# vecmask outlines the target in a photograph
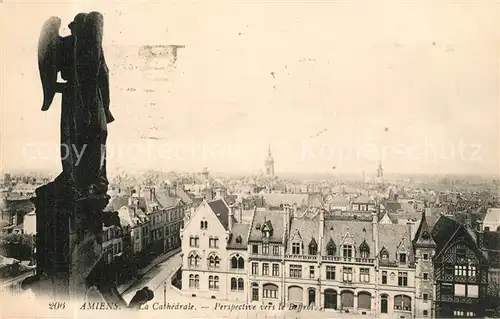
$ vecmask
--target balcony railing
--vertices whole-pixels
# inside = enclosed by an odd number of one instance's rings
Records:
[[[322,261],[340,262],[357,263],[370,264],[374,264],[374,259],[372,258],[354,258],[346,257],[328,256],[322,256]]]
[[[440,298],[441,301],[445,302],[449,302],[467,304],[472,304],[478,301],[476,300],[478,299],[469,297],[463,296],[443,295]]]
[[[287,254],[286,256],[285,254],[285,259],[297,260],[310,261],[317,261],[318,257],[317,255],[301,255]]]
[[[265,254],[258,254],[252,253],[251,255],[250,253],[250,258],[255,259],[264,259],[281,260],[282,258],[282,256],[281,255]]]

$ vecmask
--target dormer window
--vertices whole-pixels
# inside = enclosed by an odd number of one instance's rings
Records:
[[[407,257],[406,253],[401,252],[400,254],[399,252],[399,262],[403,264],[405,264],[407,261]]]
[[[354,254],[353,251],[353,246],[351,245],[343,245],[343,257],[346,258],[352,258]]]
[[[301,254],[301,244],[297,242],[293,243],[292,244],[292,254],[297,255]]]
[[[427,240],[428,238],[429,240],[430,236],[428,232],[426,231],[425,230],[422,234],[422,238]]]
[[[330,256],[334,256],[336,253],[336,246],[331,237],[329,241],[327,244],[326,251],[327,249],[327,255]]]
[[[368,258],[368,257],[370,253],[370,249],[366,241],[367,240],[363,240],[363,241],[360,246],[359,251],[360,249],[361,258]]]
[[[384,248],[382,248],[382,250],[380,254],[380,256],[383,262],[384,261],[388,261],[389,259],[389,255],[388,251]]]
[[[263,233],[265,233],[265,237],[268,238],[270,237],[270,232],[271,231],[267,230]]]
[[[317,245],[315,239],[313,238],[310,243],[308,248],[309,254],[310,255],[317,255]]]

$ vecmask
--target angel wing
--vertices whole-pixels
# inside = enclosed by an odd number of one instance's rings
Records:
[[[61,19],[57,17],[50,17],[44,24],[41,31],[38,44],[38,62],[40,75],[43,91],[43,98],[42,111],[48,110],[54,98],[56,92],[57,72],[58,74],[57,63],[57,47],[61,40],[59,34],[59,30],[61,26]]]

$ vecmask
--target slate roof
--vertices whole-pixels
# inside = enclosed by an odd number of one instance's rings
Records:
[[[388,212],[397,212],[400,208],[401,210],[401,204],[398,202],[390,201],[386,201],[388,202],[383,203],[384,206]]]
[[[223,200],[215,200],[213,201],[207,202],[210,207],[226,230],[228,229],[229,215],[229,207],[227,207]],[[236,220],[233,215],[233,223],[236,223]]]
[[[278,207],[281,205],[291,205],[295,204],[299,206],[308,206],[308,202],[309,194],[290,194],[272,193],[270,194],[264,194],[262,195],[265,205],[272,207]]]
[[[187,192],[186,192],[182,189],[176,189],[176,193],[178,197],[182,199],[182,201],[188,205],[192,205],[193,204],[193,200],[192,199]]]
[[[290,233],[289,240],[300,238],[303,243],[305,252],[307,252],[308,246],[313,239],[317,244],[319,241],[319,235],[320,217],[321,216],[317,215],[313,218],[307,218],[293,219],[291,223]],[[291,248],[292,250],[291,244],[287,246],[287,254],[291,254]]]
[[[327,255],[327,245],[332,238],[337,250],[337,254],[339,254],[341,248],[340,247],[344,241],[344,238],[347,233],[352,237],[356,248],[356,252],[359,252],[360,245],[365,239],[370,250],[370,257],[374,257],[375,246],[373,240],[373,227],[371,221],[366,221],[352,220],[348,221],[342,220],[325,220],[324,229],[324,236],[325,244],[321,247],[323,255]]]
[[[424,247],[435,248],[436,244],[432,238],[431,233],[431,229],[428,224],[426,218],[425,213],[422,213],[422,216],[417,230],[413,241],[414,247],[418,245],[420,247]]]
[[[233,226],[232,230],[227,246],[228,249],[237,249],[246,250],[248,247],[248,241],[247,243],[248,233],[250,228],[250,224],[240,223],[235,223]]]
[[[374,202],[371,198],[365,195],[362,195],[355,199],[354,199],[353,203],[356,204],[364,204],[368,203],[373,204]]]
[[[472,244],[479,250],[477,246],[477,234],[467,227],[460,223],[456,220],[447,216],[441,215],[440,217],[432,229],[431,235],[436,243],[436,256],[442,253],[443,249],[446,248],[451,239],[458,235],[463,236],[468,241]],[[482,258],[486,258],[485,252],[481,252]]]
[[[348,206],[350,202],[349,199],[343,196],[339,195],[336,196],[328,200],[327,204],[331,205],[332,206]]]
[[[111,198],[104,210],[106,212],[111,212],[118,211],[121,207],[129,205],[128,204],[129,196],[113,196],[115,197],[111,197]]]
[[[401,243],[403,243],[409,254],[408,261],[413,262],[413,254],[412,243],[411,230],[407,224],[394,224],[390,225],[378,224],[379,232],[379,248],[381,251],[384,247],[388,251],[389,255],[389,261],[397,261],[396,254]]]
[[[272,224],[273,232],[269,239],[270,242],[283,243],[284,236],[285,232],[284,225],[284,221],[286,217],[285,213],[281,211],[262,211],[256,210],[254,214],[251,224],[250,232],[248,241],[262,241],[262,234],[261,230],[257,230],[257,224],[261,227],[268,221]]]
[[[155,195],[154,194],[157,203],[158,203],[160,207],[166,209],[171,208],[176,206],[180,203],[181,199],[179,197],[175,197],[169,196],[166,190],[156,190]]]

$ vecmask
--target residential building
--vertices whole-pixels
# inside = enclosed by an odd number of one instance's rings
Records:
[[[488,232],[489,231],[497,231],[500,227],[500,208],[488,208],[488,209],[484,218],[483,223],[484,231]]]
[[[355,212],[330,213],[326,209],[315,207],[299,212],[296,207],[284,205],[282,210],[254,210],[250,225],[246,226],[236,222],[231,209],[222,200],[203,203],[188,223],[182,233],[183,269],[183,293],[187,295],[230,300],[241,296],[234,291],[240,291],[240,281],[248,302],[292,306],[308,306],[322,309],[383,318],[432,317],[433,274],[431,257],[434,249],[431,242],[426,239],[429,229],[424,216],[416,233],[419,237],[412,238],[412,224],[378,224],[378,213],[364,210]],[[216,249],[210,247],[210,238],[217,237],[220,242]],[[246,253],[243,248],[246,241],[247,247]],[[231,245],[238,242],[237,249]]]
[[[245,271],[247,267],[247,257],[245,252],[247,227],[238,224],[234,216],[234,210],[229,207],[223,199],[211,201],[204,200],[187,222],[181,232],[182,258],[182,293],[189,296],[246,301],[247,281]]]
[[[433,227],[431,236],[436,244],[435,254],[433,258],[435,277],[435,318],[477,317],[482,319],[485,315],[489,268],[487,255],[479,246],[477,240],[478,236],[467,224],[463,224],[448,216],[442,215]]]

